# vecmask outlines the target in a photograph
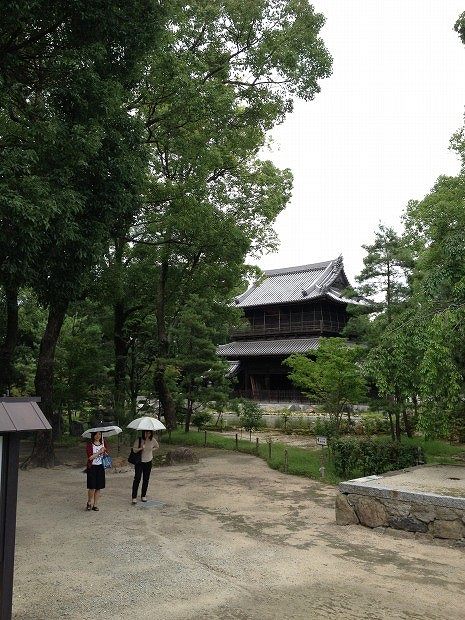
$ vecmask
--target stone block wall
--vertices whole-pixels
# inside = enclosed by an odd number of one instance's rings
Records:
[[[414,533],[419,536],[433,538],[446,539],[465,543],[465,508],[460,505],[460,501],[448,501],[456,498],[445,498],[443,503],[449,503],[457,505],[440,505],[442,497],[418,493],[404,493],[393,491],[384,491],[376,496],[371,488],[371,493],[367,494],[361,489],[354,488],[341,492],[336,498],[336,521],[338,525],[360,524],[371,528],[386,527]]]

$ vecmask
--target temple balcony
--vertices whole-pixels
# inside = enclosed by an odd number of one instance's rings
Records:
[[[281,337],[300,335],[319,335],[323,334],[334,335],[341,334],[347,322],[340,320],[323,319],[314,321],[297,321],[268,324],[247,324],[233,330],[230,335],[234,339],[239,339],[256,338],[274,336],[283,336]]]

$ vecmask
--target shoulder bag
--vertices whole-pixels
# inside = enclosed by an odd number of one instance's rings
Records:
[[[102,462],[104,469],[108,469],[112,467],[112,458],[108,454],[104,454],[102,457]]]
[[[133,448],[131,451],[128,457],[128,462],[131,464],[135,465],[141,462],[141,459],[142,455],[140,449],[138,452],[134,452]],[[139,449],[141,445],[141,438],[139,438]]]

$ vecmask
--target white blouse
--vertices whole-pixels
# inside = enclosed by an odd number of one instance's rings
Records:
[[[103,444],[96,445],[92,442],[93,454],[95,454],[100,451],[103,446]],[[98,455],[100,456],[96,457],[92,460],[92,464],[95,465],[101,465],[102,463],[102,455]]]

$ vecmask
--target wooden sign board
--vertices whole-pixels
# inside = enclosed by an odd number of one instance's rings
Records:
[[[326,446],[327,446],[327,437],[325,436],[318,436],[317,435],[316,440],[317,445]]]
[[[50,431],[51,427],[46,418],[38,406],[39,398],[24,398],[0,397],[0,616],[1,620],[11,620],[12,614],[12,606],[16,520],[20,433],[26,431]]]

